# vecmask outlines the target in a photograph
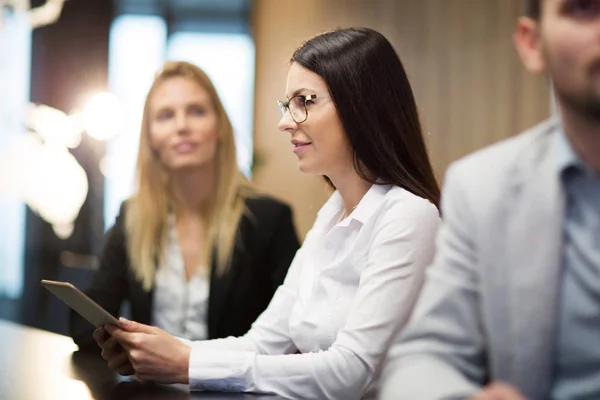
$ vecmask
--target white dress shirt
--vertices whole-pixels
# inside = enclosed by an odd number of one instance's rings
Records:
[[[178,239],[174,215],[170,215],[168,220],[166,241],[163,255],[155,276],[153,295],[152,318],[152,324],[171,334],[182,338],[194,340],[202,340],[208,338],[207,321],[209,286],[209,282],[202,272],[202,268],[198,268],[197,272],[188,280],[186,276],[184,261]]]
[[[269,305],[243,337],[193,342],[189,367],[190,386],[192,390],[210,390],[270,393],[290,398],[351,399],[374,394],[378,375],[391,340],[406,323],[422,285],[425,268],[433,258],[435,233],[440,222],[438,210],[429,202],[399,187],[373,185],[350,215],[342,221],[343,203],[339,193],[335,192],[321,209],[313,226],[293,261],[284,282],[278,289]]]

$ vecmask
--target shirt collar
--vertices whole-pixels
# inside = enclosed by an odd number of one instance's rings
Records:
[[[562,126],[559,126],[558,131],[556,137],[556,155],[557,167],[559,175],[561,175],[568,169],[572,167],[578,168],[582,167],[582,163],[572,147],[563,130]]]
[[[355,208],[350,214],[347,220],[355,220],[364,225],[377,210],[382,202],[391,185],[373,184],[366,193]],[[319,215],[324,214],[332,217],[343,209],[343,201],[338,190],[336,190],[330,197],[326,203],[319,212]]]
[[[169,243],[177,243],[177,238],[176,219],[175,215],[173,212],[169,212],[167,219],[166,230],[167,228],[167,238],[169,241]]]
[[[390,190],[390,185],[373,184],[360,201],[359,203],[349,216],[351,218],[360,222],[364,225],[377,210],[383,201],[386,194]]]
[[[319,211],[317,215],[319,216],[323,215],[332,216],[340,210],[343,206],[343,202],[338,190],[336,189]]]
[[[577,174],[577,172],[582,173],[585,175],[594,176],[593,171],[581,159],[577,154],[566,135],[561,124],[557,129],[558,131],[556,137],[556,159],[557,173],[562,181],[569,180],[573,173]]]

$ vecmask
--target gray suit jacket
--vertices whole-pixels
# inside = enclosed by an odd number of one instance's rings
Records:
[[[439,232],[435,262],[429,269],[426,282],[410,322],[391,348],[381,381],[380,399],[441,399],[464,398],[475,393],[489,381],[503,381],[516,385],[530,400],[547,398],[551,387],[558,293],[562,254],[562,229],[564,202],[555,156],[555,137],[559,128],[558,120],[549,120],[520,135],[470,155],[451,166],[447,174],[443,197],[442,214],[444,222]]]

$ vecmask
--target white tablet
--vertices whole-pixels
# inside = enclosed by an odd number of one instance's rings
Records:
[[[41,284],[63,302],[96,327],[109,324],[119,326],[119,322],[115,317],[105,310],[86,295],[70,283],[45,280],[41,280]]]

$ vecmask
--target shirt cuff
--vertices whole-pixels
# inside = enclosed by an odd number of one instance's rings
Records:
[[[176,338],[185,344],[191,347],[193,346],[193,341],[192,341],[188,339],[176,336],[175,336]]]
[[[189,364],[189,380],[190,390],[218,391],[239,392],[245,392],[251,387],[252,379],[252,374],[251,367],[256,356],[255,352],[245,352],[216,349],[212,349],[205,343],[199,342],[192,345]]]

